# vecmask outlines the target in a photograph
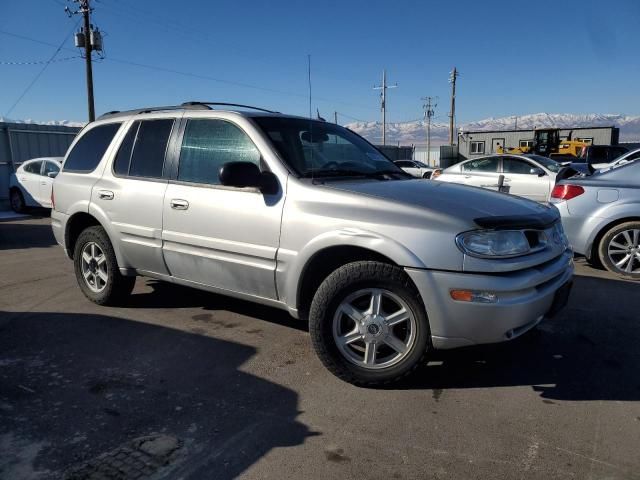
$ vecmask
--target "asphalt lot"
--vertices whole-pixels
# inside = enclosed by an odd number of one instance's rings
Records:
[[[576,280],[568,306],[559,316],[540,325],[535,331],[509,344],[438,354],[408,382],[383,390],[360,389],[339,381],[324,369],[313,353],[305,326],[281,311],[140,278],[127,308],[101,308],[86,301],[77,287],[71,265],[53,239],[47,218],[0,221],[0,479],[103,478],[92,474],[115,464],[152,478],[342,479],[537,478],[616,479],[640,478],[640,284],[621,281],[578,260]],[[140,447],[146,436],[170,446],[158,454]],[[147,471],[134,462],[136,458],[147,460]]]

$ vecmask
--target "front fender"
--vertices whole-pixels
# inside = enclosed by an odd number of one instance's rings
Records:
[[[329,248],[336,247],[357,247],[369,250],[384,256],[401,266],[421,269],[426,267],[422,260],[407,248],[395,240],[380,234],[357,228],[342,228],[321,234],[313,238],[297,252],[285,249],[278,249],[276,279],[280,300],[286,304],[294,315],[298,304],[299,286],[307,265],[315,255]]]

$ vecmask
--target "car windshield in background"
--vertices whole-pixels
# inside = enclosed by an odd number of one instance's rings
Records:
[[[551,172],[556,173],[562,168],[561,164],[549,158],[537,155],[530,155],[529,158],[533,159],[544,167]]]
[[[294,118],[270,117],[254,117],[255,122],[268,136],[282,158],[292,169],[303,177],[322,176],[332,176],[336,177],[390,175],[394,178],[406,178],[407,176],[403,171],[366,141],[343,127],[330,123],[319,121]]]

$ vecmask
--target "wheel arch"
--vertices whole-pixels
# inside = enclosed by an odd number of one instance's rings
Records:
[[[588,250],[589,252],[589,261],[599,261],[599,256],[598,252],[602,239],[606,234],[610,230],[621,224],[629,222],[640,222],[640,216],[629,216],[623,217],[611,221],[602,226],[598,231],[595,236]]]
[[[107,234],[115,253],[118,265],[123,267],[123,259],[117,244],[113,242],[113,236],[110,228],[107,227],[108,222],[102,221],[90,213],[83,211],[73,213],[66,222],[65,231],[65,246],[68,257],[73,260],[75,247],[78,238],[82,231],[92,226],[99,226],[103,228]]]

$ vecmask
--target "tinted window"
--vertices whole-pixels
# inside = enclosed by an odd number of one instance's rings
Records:
[[[186,127],[182,144],[179,163],[178,180],[198,183],[219,184],[219,168],[226,163],[239,161],[256,163],[259,167],[260,161],[260,153],[246,134],[236,126],[227,121],[206,119],[199,120],[189,120]]]
[[[49,173],[54,172],[59,172],[60,168],[58,164],[54,163],[55,162],[46,161],[45,163],[43,175],[47,176]]]
[[[97,166],[120,126],[120,123],[111,123],[98,126],[86,132],[77,142],[68,156],[64,164],[64,171],[68,171],[82,173],[88,173],[94,170]]]
[[[128,131],[119,149],[114,161],[113,170],[116,175],[127,176],[129,173],[130,160],[134,142],[139,128],[140,122],[135,122]]]
[[[488,157],[467,162],[462,165],[462,170],[465,171],[490,172],[498,172],[498,165],[499,161],[498,157]]]
[[[596,163],[607,162],[608,159],[607,154],[607,149],[602,147],[590,147],[589,155],[588,158],[590,163]]]
[[[165,155],[169,137],[174,122],[172,118],[171,119],[153,120],[140,122],[137,136],[130,162],[129,175],[138,177],[157,178],[162,178]]]
[[[414,168],[415,166],[412,162],[404,161],[398,161],[394,162],[398,167],[405,168]]]
[[[530,163],[520,159],[514,158],[503,158],[503,173],[524,174],[531,174],[531,170],[535,166]]]
[[[24,164],[23,170],[28,173],[36,174],[40,174],[42,163],[42,161],[35,161],[37,162],[32,162],[25,165]]]
[[[627,153],[628,150],[624,148],[617,148],[615,147],[610,149],[610,160],[612,161],[616,159],[626,153]]]

